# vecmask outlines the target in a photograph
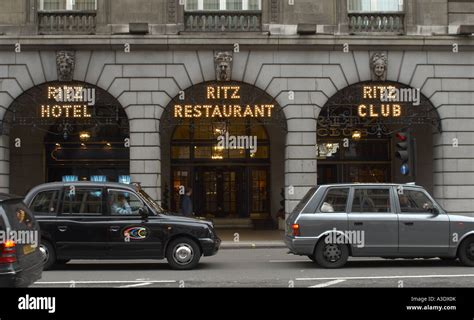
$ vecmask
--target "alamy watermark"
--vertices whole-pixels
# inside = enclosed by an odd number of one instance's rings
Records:
[[[383,102],[412,102],[414,106],[419,106],[421,101],[421,93],[419,88],[397,88],[393,86],[389,86],[382,91],[379,99]]]
[[[354,245],[359,248],[365,247],[365,230],[347,230],[343,231],[333,228],[332,232],[327,236],[324,240],[326,244],[347,244]]]
[[[217,139],[218,143],[217,142],[217,147],[221,149],[249,149],[252,154],[256,154],[258,145],[257,142],[257,136],[236,136],[230,135],[227,131],[224,135],[220,135]]]
[[[59,103],[76,102],[80,102],[87,103],[88,106],[93,106],[96,102],[96,93],[95,88],[87,88],[80,86],[49,86],[48,89],[48,99],[53,100]]]
[[[17,244],[23,244],[30,245],[34,248],[39,245],[39,232],[32,230],[12,230],[8,229],[6,230],[0,230],[0,243],[5,243],[11,241]]]
[[[23,297],[19,297],[18,302],[18,309],[23,311],[36,310],[42,310],[46,311],[51,314],[56,312],[56,297],[34,297],[27,294]]]

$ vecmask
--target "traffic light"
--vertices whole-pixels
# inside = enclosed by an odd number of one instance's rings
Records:
[[[402,131],[396,133],[396,137],[398,142],[396,145],[397,149],[395,156],[402,161],[402,166],[401,164],[400,170],[401,174],[406,175],[414,176],[414,152],[413,139],[410,132],[410,129],[405,129]]]

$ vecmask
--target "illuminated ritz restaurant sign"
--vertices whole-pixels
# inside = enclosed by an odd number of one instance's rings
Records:
[[[47,103],[42,105],[39,111],[41,118],[92,118],[91,109],[95,105],[96,99],[96,95],[95,88],[86,88],[82,86],[48,86],[47,97]]]
[[[197,92],[194,100],[203,102],[188,104],[190,103],[174,104],[173,114],[175,118],[270,118],[275,107],[274,104],[242,103],[242,100],[249,100],[251,93],[243,93],[240,85],[230,85],[226,86],[216,85],[207,85],[198,87],[205,92]]]

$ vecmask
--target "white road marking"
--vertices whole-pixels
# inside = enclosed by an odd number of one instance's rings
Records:
[[[41,284],[45,285],[56,284],[70,284],[73,282],[76,284],[124,284],[129,283],[133,284],[134,283],[140,282],[142,281],[132,280],[119,280],[101,281],[97,280],[79,281],[72,280],[68,281],[61,281],[41,282],[37,282],[34,284]],[[157,283],[175,283],[178,281],[174,280],[147,280],[150,284]]]
[[[312,261],[308,258],[309,259],[301,260],[288,260],[290,259],[286,260],[269,260],[269,263],[279,263],[296,262],[310,262]]]
[[[346,280],[338,279],[339,280],[335,280],[331,281],[316,285],[308,287],[311,288],[319,288],[326,287],[343,282],[347,281]]]
[[[150,285],[153,283],[151,282],[145,282],[141,283],[131,284],[129,285],[119,286],[119,288],[125,288],[138,287]]]
[[[361,277],[363,276],[357,277],[335,277],[313,278],[296,278],[295,281],[308,281],[327,280],[331,280],[335,279],[340,280],[358,280],[381,279],[390,279],[413,278],[444,278],[467,277],[474,277],[474,274],[456,274],[452,275],[408,275],[386,276],[367,276]]]

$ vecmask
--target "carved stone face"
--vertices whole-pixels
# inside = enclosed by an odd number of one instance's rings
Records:
[[[62,52],[58,52],[57,57],[56,64],[57,62],[58,77],[60,81],[70,81],[74,78],[73,77],[75,62],[74,52],[60,51]]]
[[[217,70],[218,76],[218,80],[225,81],[226,81],[230,80],[229,69],[229,63],[222,61],[218,63]]]
[[[232,62],[233,58],[231,53],[229,52],[220,52],[215,55],[216,77],[217,81],[230,81],[231,79],[232,67]]]
[[[374,67],[374,72],[377,77],[383,77],[383,76],[385,72],[385,66],[382,61],[382,63],[376,63]]]
[[[72,71],[72,67],[70,63],[63,61],[65,62],[61,62],[58,67],[59,67],[59,71],[60,75],[64,77],[64,76],[68,76],[71,72]]]
[[[373,77],[377,79],[378,80],[385,80],[386,77],[387,67],[388,62],[387,57],[385,53],[384,53],[379,52],[374,54],[371,58],[371,67],[373,75]]]

